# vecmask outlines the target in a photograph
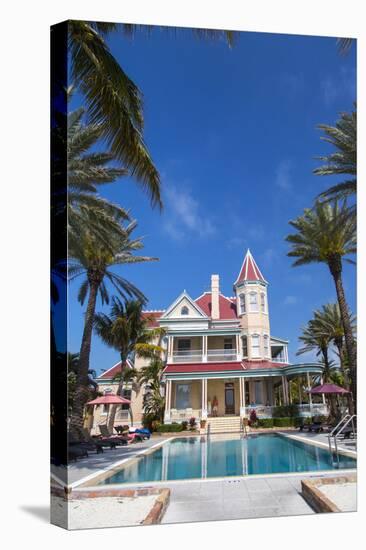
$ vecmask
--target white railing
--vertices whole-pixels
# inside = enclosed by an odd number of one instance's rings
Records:
[[[282,357],[277,356],[277,357],[271,359],[272,362],[275,363],[286,363],[286,360],[284,356]]]
[[[316,404],[306,404],[296,405],[298,408],[299,416],[313,416],[317,415],[322,416],[327,416],[329,412],[329,409],[327,405],[322,403],[318,403]]]
[[[236,361],[237,359],[237,351],[234,349],[208,349],[207,352],[207,361]]]
[[[203,357],[202,352],[202,350],[185,350],[181,351],[174,351],[173,354],[172,358],[174,363],[178,363],[193,362],[197,361],[201,362]]]
[[[201,417],[201,409],[189,409],[191,408],[183,409],[176,409],[172,408],[170,411],[170,417],[172,422],[176,422],[189,421],[190,418],[194,417],[198,421]]]

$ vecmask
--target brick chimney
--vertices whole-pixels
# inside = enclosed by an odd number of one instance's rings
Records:
[[[211,301],[212,305],[211,314],[212,319],[219,319],[220,317],[219,302],[219,275],[213,274],[215,275],[211,275]]]

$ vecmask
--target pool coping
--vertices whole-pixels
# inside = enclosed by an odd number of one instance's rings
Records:
[[[320,441],[309,439],[303,436],[297,434],[293,434],[284,432],[277,432],[285,437],[293,439],[310,445],[317,446],[323,448],[329,449],[329,445]],[[338,454],[352,458],[357,459],[357,452],[347,449],[338,449]],[[333,448],[332,450],[334,453],[335,451]]]
[[[251,474],[236,476],[225,476],[205,478],[198,478],[179,480],[167,480],[136,482],[127,482],[123,483],[123,487],[147,487],[159,484],[176,483],[203,482],[242,479],[254,479],[270,477],[299,476],[305,475],[308,476],[320,477],[323,475],[346,473],[353,473],[357,472],[357,468],[350,468],[346,469],[328,470],[298,472],[286,472],[267,474]],[[150,454],[173,439],[184,438],[191,438],[191,435],[175,435],[159,442],[147,449],[144,449],[138,452],[132,457],[128,457],[111,464],[107,467],[86,476],[77,481],[66,486],[69,492],[76,488],[83,491],[92,488],[99,491],[104,489],[106,485],[94,485],[94,483],[98,483],[111,476],[111,470],[120,469],[122,465],[132,464],[138,460],[142,456]],[[281,431],[277,431],[276,433],[285,437],[323,448],[328,448],[327,444],[313,440],[309,441],[305,438],[297,435]],[[357,458],[357,452],[346,450],[338,450],[340,454],[353,458]],[[121,484],[108,484],[108,488],[114,488],[121,487]],[[194,437],[206,437],[197,435]],[[260,434],[251,434],[255,436]]]

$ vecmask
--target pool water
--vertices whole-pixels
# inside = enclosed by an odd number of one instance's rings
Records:
[[[173,439],[147,454],[135,458],[131,463],[101,482],[99,484],[117,484],[121,483],[210,478],[219,477],[278,473],[319,471],[340,468],[356,468],[356,460],[346,456],[339,455],[339,463],[330,454],[328,450],[304,443],[276,434],[261,434],[244,438],[239,435],[222,437],[222,436],[178,438]]]

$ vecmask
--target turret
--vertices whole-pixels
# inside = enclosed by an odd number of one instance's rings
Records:
[[[250,360],[267,360],[271,358],[270,337],[270,329],[267,294],[268,283],[264,278],[249,249],[246,254],[238,276],[234,284],[234,290],[237,301],[237,310],[242,330],[242,344],[243,358]]]

